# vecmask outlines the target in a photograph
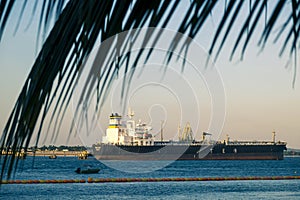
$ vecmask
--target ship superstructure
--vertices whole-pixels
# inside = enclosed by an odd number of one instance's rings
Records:
[[[106,136],[103,137],[103,143],[105,144],[118,145],[122,145],[147,146],[154,145],[154,138],[150,132],[152,128],[145,123],[142,123],[140,119],[137,123],[133,120],[134,113],[130,109],[128,115],[129,119],[126,122],[122,121],[122,116],[117,113],[112,113],[109,119],[109,125],[106,131]]]

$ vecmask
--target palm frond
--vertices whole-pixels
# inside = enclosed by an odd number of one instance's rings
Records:
[[[3,33],[5,27],[8,20],[9,15],[12,9],[15,2],[15,1],[11,0],[13,1],[1,1],[0,4],[0,20],[1,24],[0,29],[0,40],[1,40]]]

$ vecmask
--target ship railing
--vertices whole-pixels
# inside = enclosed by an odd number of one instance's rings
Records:
[[[213,145],[217,143],[214,141],[185,141],[187,142],[183,141],[175,141],[169,140],[171,141],[154,141],[154,144],[157,145],[189,145],[193,146],[202,145]]]
[[[187,142],[175,141],[155,141],[155,143],[154,141],[155,145],[192,145],[192,143],[191,142]]]
[[[286,142],[282,142],[280,141],[276,142],[270,141],[230,141],[225,143],[227,144],[225,145],[282,145],[286,144]],[[225,142],[223,142],[218,142],[218,144],[221,144]]]

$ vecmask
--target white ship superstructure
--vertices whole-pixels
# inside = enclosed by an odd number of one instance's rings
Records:
[[[129,119],[127,121],[123,122],[122,120],[122,116],[117,113],[112,113],[109,119],[109,125],[107,129],[106,130],[106,136],[103,137],[103,141],[101,141],[105,144],[124,145],[128,145],[147,146],[154,145],[154,138],[150,132],[152,128],[145,123],[142,123],[140,119],[137,123],[136,123],[133,118],[134,114],[129,108],[129,112],[128,115]]]

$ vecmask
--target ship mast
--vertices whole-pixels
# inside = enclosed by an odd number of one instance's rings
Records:
[[[181,141],[181,128],[179,123],[178,128],[178,141]]]
[[[132,111],[130,107],[128,109],[128,116],[131,121],[133,117],[134,116],[134,112]]]
[[[163,142],[163,126],[164,120],[161,120],[161,142]]]

